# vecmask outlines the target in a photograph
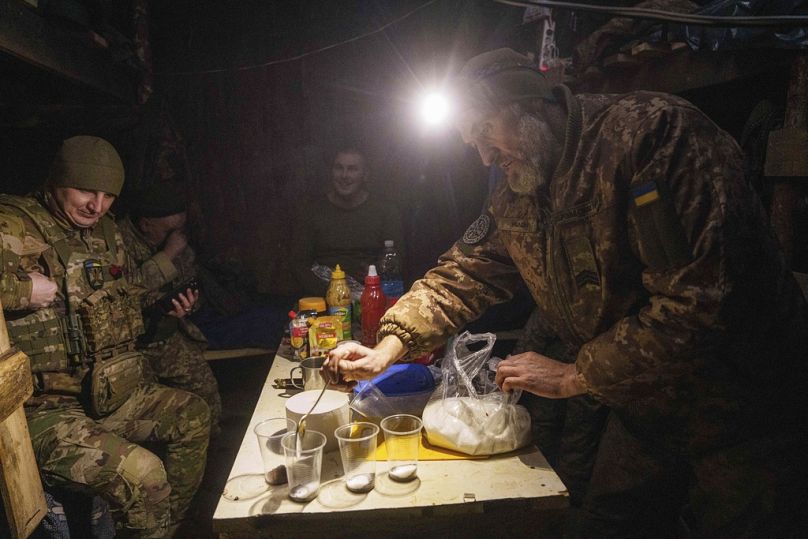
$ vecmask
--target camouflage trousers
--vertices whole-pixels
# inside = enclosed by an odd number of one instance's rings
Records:
[[[211,434],[215,436],[219,431],[219,422],[222,411],[222,406],[217,381],[210,367],[204,357],[205,344],[191,339],[181,331],[177,331],[166,340],[146,345],[141,351],[148,361],[148,366],[156,377],[156,381],[165,385],[191,392],[203,398],[209,406],[211,419]]]
[[[690,456],[652,446],[653,441],[642,440],[627,430],[617,415],[611,411],[599,445],[591,480],[581,511],[580,537],[707,537],[714,538],[803,537],[808,526],[808,514],[805,510],[805,501],[808,497],[808,475],[805,460],[806,442],[802,433],[779,433],[773,436],[748,431],[749,440],[728,443],[702,455]]]
[[[145,384],[138,388],[122,406],[110,415],[98,420],[90,419],[78,401],[65,400],[59,407],[26,410],[33,448],[45,483],[50,486],[81,490],[102,496],[109,504],[121,532],[142,537],[163,537],[169,527],[183,518],[204,474],[209,435],[209,411],[203,400],[192,394],[156,384]],[[164,463],[157,455],[137,444],[154,443],[165,449]]]

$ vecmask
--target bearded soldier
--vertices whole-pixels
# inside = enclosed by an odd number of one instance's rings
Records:
[[[531,351],[500,362],[496,381],[506,391],[520,389],[551,399],[588,394],[610,408],[582,508],[582,536],[651,537],[684,534],[708,537],[791,537],[805,518],[804,407],[808,337],[805,300],[768,230],[763,210],[743,176],[743,158],[735,141],[688,102],[670,95],[642,92],[623,95],[574,95],[564,86],[552,87],[526,57],[505,48],[472,58],[461,71],[459,130],[464,141],[477,149],[484,164],[501,166],[506,177],[493,191],[485,213],[382,318],[375,350],[348,344],[331,352],[327,369],[348,381],[372,377],[408,353],[412,358],[437,346],[492,304],[508,300],[520,279],[528,284],[545,327],[575,352],[570,364]]]
[[[129,215],[118,223],[125,244],[129,267],[133,269],[133,280],[148,291],[141,296],[141,305],[144,310],[146,329],[140,340],[140,347],[152,370],[161,383],[195,393],[205,399],[211,411],[211,433],[218,434],[221,403],[217,382],[204,357],[206,339],[200,330],[187,318],[197,307],[198,289],[187,287],[197,276],[194,251],[188,244],[185,230],[186,208],[184,200],[164,183],[157,183],[139,192],[134,198]]]
[[[120,157],[107,141],[91,136],[76,136],[64,141],[55,157],[46,186],[30,197],[0,195],[0,233],[2,237],[0,289],[11,342],[31,357],[35,393],[25,406],[31,438],[44,481],[48,485],[93,492],[108,500],[122,532],[145,537],[161,537],[171,532],[182,519],[201,480],[204,469],[209,433],[209,409],[203,400],[193,394],[143,381],[143,357],[134,350],[135,340],[143,329],[137,290],[129,284],[122,239],[108,212],[125,179]],[[138,444],[154,441],[165,445],[165,461]]]

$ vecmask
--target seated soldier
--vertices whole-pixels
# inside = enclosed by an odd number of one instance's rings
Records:
[[[200,330],[186,317],[197,307],[198,289],[188,287],[196,278],[195,253],[188,244],[185,229],[186,216],[184,200],[165,183],[157,183],[135,195],[128,218],[121,219],[118,224],[123,238],[127,256],[127,265],[131,270],[134,283],[146,289],[141,299],[146,328],[139,341],[139,347],[146,358],[152,371],[160,383],[195,393],[205,399],[211,411],[211,432],[218,435],[221,412],[221,401],[216,380],[204,357],[206,341]]]
[[[370,264],[377,264],[385,240],[392,240],[401,256],[405,257],[400,213],[396,205],[367,190],[369,174],[366,158],[362,151],[352,146],[343,146],[337,152],[331,165],[331,181],[327,192],[300,206],[302,212],[296,218],[294,238],[292,244],[290,265],[298,282],[300,294],[324,297],[329,282],[318,277],[310,269],[315,263],[333,268],[339,263],[349,276],[362,283]]]
[[[113,220],[106,214],[123,185],[124,171],[119,155],[107,141],[95,137],[79,136],[65,140],[55,157],[47,183],[39,192],[27,197],[0,195],[0,262],[0,294],[12,343],[29,355],[35,380],[35,395],[26,402],[25,409],[33,448],[46,485],[102,495],[113,511],[119,530],[145,537],[160,537],[170,533],[184,517],[204,472],[209,433],[209,409],[197,395],[142,380],[142,356],[134,350],[135,340],[143,327],[136,290],[127,280],[123,242]],[[165,461],[138,444],[148,442],[164,444]]]
[[[212,272],[198,263],[194,250],[188,243],[185,226],[187,216],[185,199],[168,182],[156,182],[135,195],[128,218],[122,219],[119,224],[130,258],[131,265],[139,268],[138,279],[150,292],[144,296],[143,305],[147,315],[146,342],[152,343],[144,350],[161,382],[201,394],[210,404],[214,426],[220,410],[219,397],[210,369],[202,359],[202,343],[206,340],[210,349],[227,349],[249,347],[274,348],[282,336],[291,300],[274,296],[267,304],[251,304],[232,291],[222,286]],[[193,280],[203,292],[199,297],[196,290],[187,291],[175,298],[174,309],[167,314],[157,309],[158,302],[172,300],[164,295]],[[165,354],[156,343],[167,340],[171,354]],[[179,363],[172,357],[183,353],[183,360]]]

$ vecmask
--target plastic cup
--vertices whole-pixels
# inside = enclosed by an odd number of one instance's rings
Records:
[[[287,479],[284,451],[281,442],[282,437],[289,432],[295,432],[296,424],[294,420],[286,418],[271,418],[258,423],[254,429],[258,442],[263,463],[264,476],[267,483],[271,485],[278,485],[286,483]]]
[[[388,399],[372,382],[369,382],[358,392],[354,395],[350,403],[350,408],[356,412],[367,418],[381,418],[395,414],[395,411]]]
[[[318,431],[306,430],[299,443],[295,432],[290,432],[283,436],[281,442],[284,450],[289,487],[289,498],[297,502],[306,502],[314,499],[317,495],[320,487],[323,449],[326,443],[326,436]]]
[[[371,423],[363,422],[353,422],[336,429],[334,434],[338,441],[345,479],[347,489],[353,492],[360,493],[368,492],[374,488],[376,467],[375,456],[379,427]]]
[[[399,414],[386,417],[381,421],[381,427],[384,433],[388,462],[388,476],[395,481],[406,482],[413,480],[417,477],[417,466],[422,424],[421,419],[415,416],[406,414]]]

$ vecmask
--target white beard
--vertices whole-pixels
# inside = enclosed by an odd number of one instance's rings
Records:
[[[532,194],[547,183],[547,177],[540,165],[542,158],[542,153],[548,153],[542,151],[542,140],[549,142],[546,133],[547,126],[531,114],[524,114],[519,118],[517,127],[519,135],[519,143],[521,159],[512,161],[506,171],[508,184],[511,190],[518,194]]]

